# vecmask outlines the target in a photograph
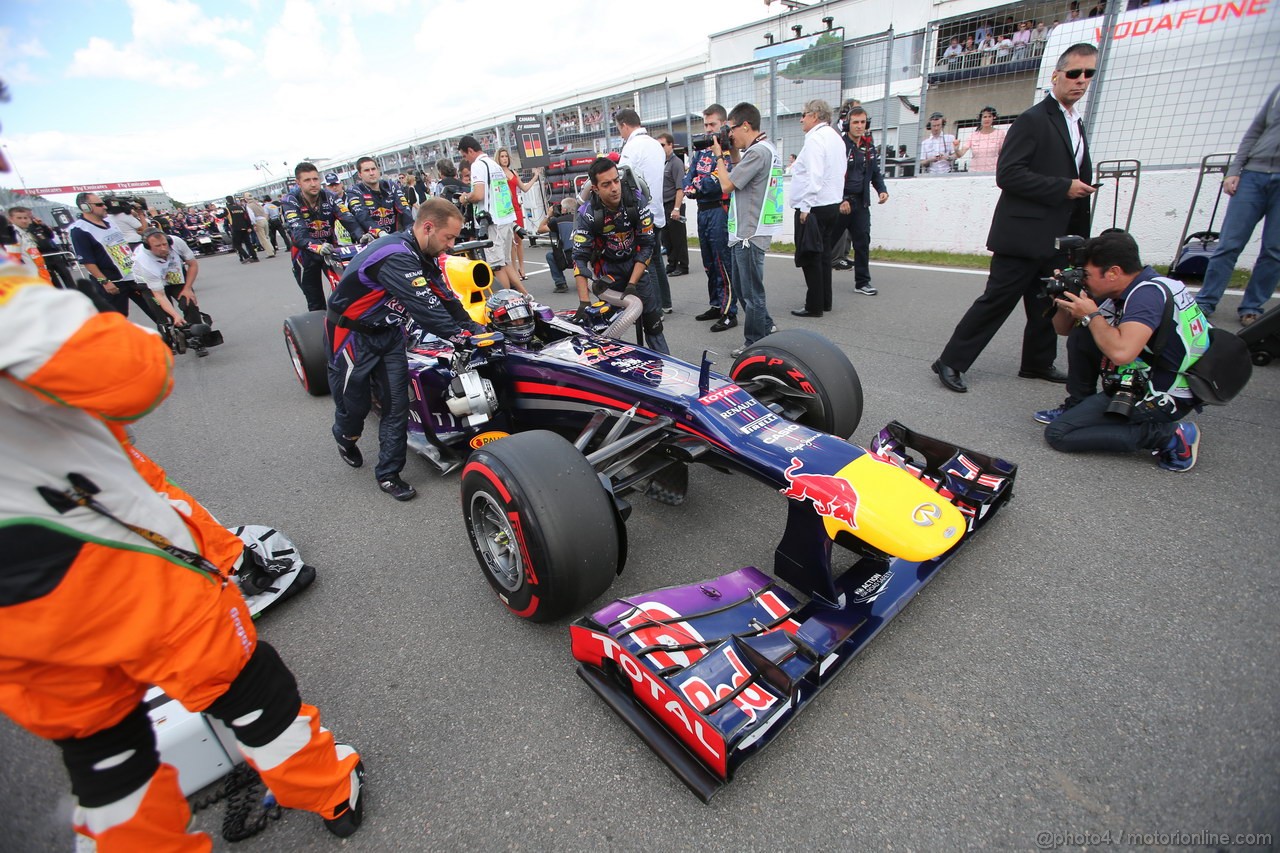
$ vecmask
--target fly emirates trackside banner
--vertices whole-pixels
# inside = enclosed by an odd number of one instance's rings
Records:
[[[21,193],[33,196],[44,196],[85,192],[97,192],[130,190],[162,187],[161,181],[152,179],[140,181],[45,187],[29,188],[17,191]]]

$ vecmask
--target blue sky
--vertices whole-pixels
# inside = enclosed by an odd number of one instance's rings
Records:
[[[696,7],[705,25],[689,25],[690,4],[681,0],[646,0],[643,9],[612,14],[608,5],[588,0],[558,0],[552,3],[476,3],[463,0],[383,0],[365,4],[339,0],[231,0],[0,0],[0,76],[7,81],[13,100],[0,108],[4,149],[16,172],[0,179],[0,185],[45,186],[158,178],[175,198],[190,200],[222,195],[266,178],[252,164],[265,161],[275,175],[304,157],[340,157],[466,121],[509,112],[542,97],[566,96],[590,86],[704,53],[708,34],[769,16],[758,0],[702,0]],[[493,29],[481,39],[471,37],[476,24]]]

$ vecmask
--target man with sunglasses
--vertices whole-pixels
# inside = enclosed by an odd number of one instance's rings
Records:
[[[940,357],[931,366],[945,388],[962,394],[968,390],[964,375],[1021,300],[1027,317],[1018,376],[1063,384],[1068,377],[1054,365],[1057,347],[1051,316],[1052,305],[1043,291],[1042,279],[1065,265],[1065,254],[1056,250],[1056,237],[1071,234],[1087,237],[1090,223],[1089,196],[1093,194],[1091,162],[1083,125],[1075,106],[1086,92],[1096,70],[1098,50],[1082,42],[1064,50],[1052,75],[1052,94],[1020,115],[1008,131],[997,167],[996,183],[1002,190],[991,224],[986,246],[993,254],[986,289],[962,317]]]
[[[87,192],[78,194],[75,202],[81,217],[69,227],[68,232],[77,258],[95,280],[104,301],[114,311],[128,316],[130,299],[135,302],[157,325],[164,324],[168,319],[150,297],[148,288],[137,285],[133,275],[132,249],[123,233],[107,217],[107,206],[96,193]]]

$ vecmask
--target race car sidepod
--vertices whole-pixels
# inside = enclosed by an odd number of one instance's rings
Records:
[[[809,599],[805,603],[757,568],[748,567],[708,580],[661,589],[616,600],[571,625],[572,649],[580,675],[704,803],[732,779],[740,764],[772,741],[808,702],[888,623],[958,550],[1011,496],[1017,465],[913,432],[895,421],[882,430],[868,450],[873,459],[909,472],[952,506],[921,503],[910,522],[924,529],[959,512],[964,521],[955,546],[938,555],[918,562],[861,547],[857,561],[837,577],[831,563],[831,541],[846,545],[809,500],[790,500],[787,528],[775,554],[775,573]]]

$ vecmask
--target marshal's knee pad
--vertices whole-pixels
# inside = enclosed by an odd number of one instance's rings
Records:
[[[145,705],[140,704],[117,724],[87,737],[56,740],[69,774],[72,790],[80,805],[89,809],[105,806],[142,787],[155,773],[160,764],[153,733]]]
[[[246,746],[255,747],[263,746],[275,740],[296,718],[301,707],[301,700],[296,680],[273,647],[264,641],[259,641],[249,661],[225,693],[204,711],[229,725],[237,740]]]

